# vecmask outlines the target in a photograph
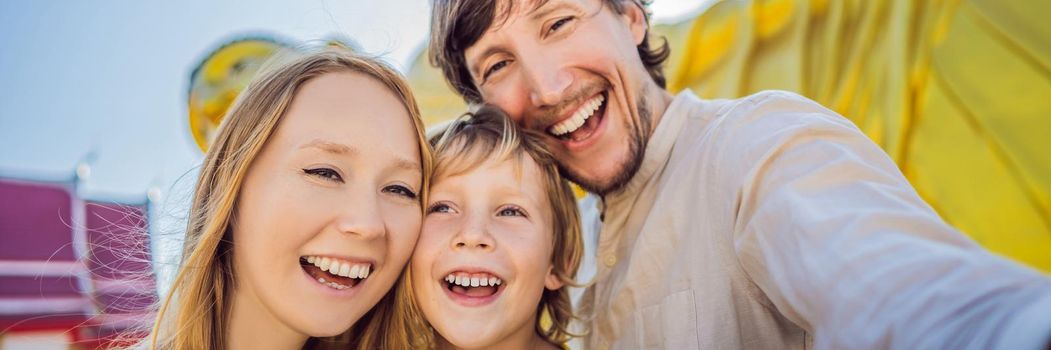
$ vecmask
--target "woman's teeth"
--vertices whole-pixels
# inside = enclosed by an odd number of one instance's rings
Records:
[[[600,94],[590,100],[579,108],[571,117],[556,124],[548,128],[548,132],[557,137],[569,133],[576,131],[579,128],[598,110],[604,100],[604,95]]]
[[[445,279],[445,281],[451,284],[466,287],[493,286],[498,286],[502,284],[502,280],[495,276],[484,273],[477,274],[457,273],[450,273]]]
[[[333,275],[351,278],[358,278],[363,279],[369,276],[371,267],[368,263],[352,263],[326,257],[310,256],[305,257],[307,262],[316,266],[320,269]]]

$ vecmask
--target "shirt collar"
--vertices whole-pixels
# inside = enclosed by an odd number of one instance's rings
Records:
[[[702,101],[688,88],[676,95],[663,114],[648,142],[644,151],[642,164],[637,172],[622,189],[604,196],[601,208],[604,209],[635,198],[638,194],[660,169],[664,168],[669,159],[678,134],[686,121],[691,109]]]

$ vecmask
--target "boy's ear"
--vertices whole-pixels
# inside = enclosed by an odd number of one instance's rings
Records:
[[[636,46],[640,45],[644,39],[648,28],[648,24],[645,11],[642,6],[638,1],[628,1],[628,3],[624,4],[624,13],[620,15],[627,25],[631,33]]]
[[[549,267],[549,270],[545,279],[545,285],[546,289],[551,290],[557,290],[561,288],[564,284],[553,271],[553,267]]]

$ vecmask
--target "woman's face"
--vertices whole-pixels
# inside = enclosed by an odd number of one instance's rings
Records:
[[[401,100],[380,82],[359,73],[341,72],[322,75],[303,84],[276,129],[248,170],[238,200],[233,224],[235,295],[237,305],[258,305],[262,312],[253,313],[276,321],[302,334],[313,336],[329,336],[344,332],[373,307],[392,286],[408,260],[419,233],[421,223],[420,194],[422,182],[418,137],[410,117]]]
[[[558,289],[562,284],[552,273],[552,211],[546,196],[539,167],[527,156],[516,173],[515,160],[489,161],[468,172],[439,179],[433,183],[422,232],[411,262],[413,271],[412,281],[421,308],[427,320],[447,342],[462,348],[499,347],[514,339],[527,340],[533,338],[537,307],[545,288]]]

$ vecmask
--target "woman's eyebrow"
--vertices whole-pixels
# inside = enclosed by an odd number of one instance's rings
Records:
[[[407,158],[396,156],[394,157],[395,165],[394,163],[395,168],[411,171],[418,171],[422,168],[420,164]]]
[[[336,142],[320,139],[315,139],[300,147],[301,149],[312,148],[316,148],[334,154],[348,154],[355,155],[360,153],[358,149],[348,145]]]
[[[338,155],[350,155],[352,156],[360,154],[359,149],[349,145],[337,142],[321,139],[315,139],[300,147],[300,149],[315,148],[330,153]],[[394,168],[412,171],[418,171],[422,168],[420,163],[399,155],[392,156],[394,163]]]

